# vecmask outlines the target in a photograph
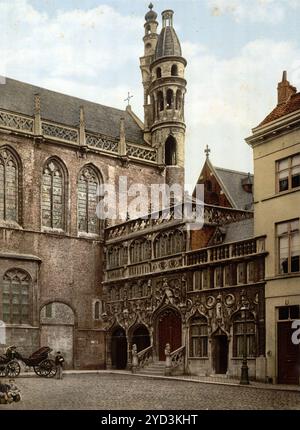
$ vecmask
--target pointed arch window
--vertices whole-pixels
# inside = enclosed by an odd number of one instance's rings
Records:
[[[147,240],[136,240],[134,241],[133,241],[130,247],[130,261],[132,264],[147,260],[151,258],[151,242]]]
[[[100,183],[99,178],[95,170],[92,166],[85,166],[81,171],[79,176],[78,185],[78,228],[79,232],[91,233],[95,234],[99,234],[99,220],[96,213],[96,209],[98,201],[97,196],[97,188]]]
[[[19,177],[18,164],[16,159],[12,152],[5,148],[5,149],[0,150],[0,219],[7,221],[13,221],[18,222],[19,218],[18,213],[18,207]]]
[[[31,324],[31,319],[30,311],[31,307],[31,277],[27,272],[17,269],[11,269],[4,274],[2,286],[2,319],[5,323],[12,324]]]
[[[176,141],[173,136],[169,136],[165,143],[165,164],[168,165],[176,165]]]
[[[42,226],[54,229],[59,229],[63,230],[65,227],[65,179],[63,170],[59,162],[54,159],[50,159],[46,164],[43,171],[42,186]]]

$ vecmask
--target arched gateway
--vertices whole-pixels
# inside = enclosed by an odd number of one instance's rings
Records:
[[[140,325],[134,329],[132,336],[132,344],[136,344],[137,346],[137,351],[139,352],[145,349],[150,346],[150,339],[149,332],[146,326],[144,325]]]
[[[124,329],[120,327],[117,327],[113,332],[111,338],[111,353],[112,367],[116,369],[125,369],[127,365],[127,341],[126,334]]]

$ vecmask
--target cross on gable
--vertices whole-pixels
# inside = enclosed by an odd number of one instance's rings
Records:
[[[206,145],[206,147],[204,151],[206,155],[206,158],[208,158],[211,151],[208,145]]]
[[[128,92],[128,95],[126,99],[123,100],[128,102],[128,106],[129,105],[130,99],[133,98],[133,95],[130,95],[130,92]]]

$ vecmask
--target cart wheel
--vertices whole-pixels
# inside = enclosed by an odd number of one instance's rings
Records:
[[[57,369],[54,361],[50,359],[46,360],[50,363],[48,363],[50,370],[47,376],[48,378],[52,378],[55,377],[56,373],[57,373]]]
[[[37,375],[41,377],[48,377],[49,373],[50,375],[52,365],[51,364],[51,360],[49,359],[44,359],[39,365],[34,367],[34,370]]]
[[[13,377],[13,378],[17,377],[20,373],[20,366],[18,362],[16,361],[10,361],[7,365],[7,376],[9,377]]]
[[[3,377],[7,376],[7,366],[5,365],[0,365],[0,377]]]
[[[42,377],[46,377],[49,372],[47,368],[44,367],[42,363],[41,362],[38,366],[34,366],[34,371],[38,376]]]

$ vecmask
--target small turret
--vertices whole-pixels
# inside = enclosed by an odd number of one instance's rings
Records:
[[[149,5],[149,10],[145,16],[145,22],[144,26],[145,30],[145,34],[143,38],[144,44],[144,56],[140,58],[140,66],[142,74],[142,79],[144,90],[144,113],[145,139],[147,142],[151,138],[147,134],[148,128],[148,123],[147,121],[149,116],[150,104],[149,93],[148,89],[151,82],[150,65],[153,60],[155,53],[157,42],[158,36],[157,32],[158,22],[156,21],[157,17],[157,13],[153,9],[153,5],[151,2]]]

